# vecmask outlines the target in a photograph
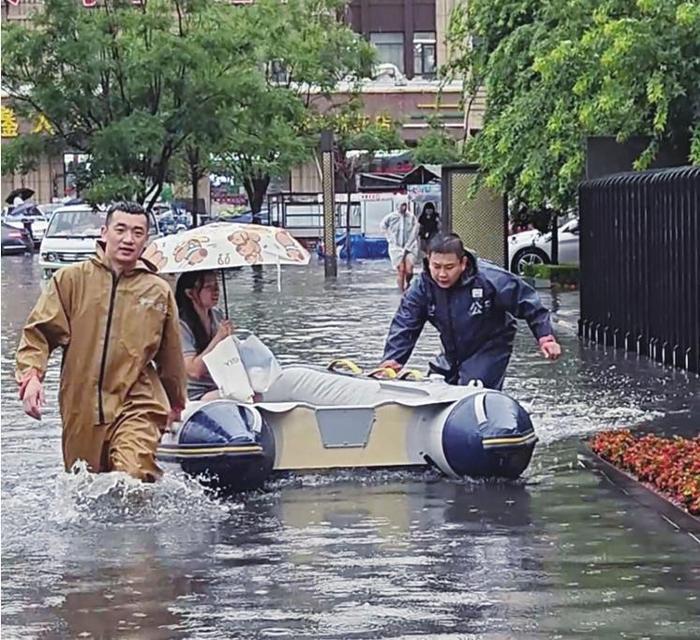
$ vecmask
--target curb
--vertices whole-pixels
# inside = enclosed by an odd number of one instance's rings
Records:
[[[602,476],[626,495],[631,497],[640,504],[657,512],[660,517],[670,524],[678,531],[684,531],[700,545],[700,518],[694,516],[627,472],[620,469],[596,454],[587,445],[583,444],[579,448],[578,462],[582,467]]]

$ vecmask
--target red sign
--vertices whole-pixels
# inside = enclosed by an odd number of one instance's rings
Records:
[[[211,196],[212,200],[222,204],[226,204],[244,206],[248,204],[246,196],[241,194],[223,194],[212,191]]]

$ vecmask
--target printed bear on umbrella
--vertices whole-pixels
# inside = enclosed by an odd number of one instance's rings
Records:
[[[207,257],[208,252],[204,245],[210,238],[202,236],[201,237],[189,239],[177,245],[174,251],[174,256],[177,263],[185,262],[190,265],[194,266],[202,262]]]

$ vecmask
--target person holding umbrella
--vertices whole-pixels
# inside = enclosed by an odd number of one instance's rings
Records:
[[[219,397],[219,391],[206,366],[204,358],[227,337],[234,333],[235,327],[228,319],[228,307],[225,271],[247,265],[274,265],[278,267],[278,288],[280,288],[280,270],[282,265],[295,266],[308,265],[310,258],[308,251],[284,229],[248,224],[217,222],[155,240],[144,252],[144,257],[156,265],[161,274],[179,274],[175,295],[180,317],[180,334],[188,381],[188,396],[190,400],[211,400]],[[217,309],[220,290],[217,280],[217,273],[221,273],[223,300],[222,310]]]
[[[33,197],[35,193],[35,191],[29,188],[21,187],[11,191],[5,199],[5,201],[9,206],[8,213],[11,213],[15,208],[20,206]]]
[[[188,379],[187,392],[189,400],[212,400],[220,397],[218,387],[210,375],[203,357],[209,353],[223,340],[234,333],[235,327],[230,319],[225,319],[222,311],[217,307],[219,300],[219,285],[216,271],[192,271],[181,274],[177,282],[175,295],[180,319],[180,329],[183,353]]]

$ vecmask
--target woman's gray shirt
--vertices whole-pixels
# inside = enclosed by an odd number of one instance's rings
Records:
[[[205,377],[196,379],[188,376],[188,381],[187,392],[189,400],[199,400],[207,392],[219,389],[207,371]],[[195,345],[195,338],[193,332],[183,319],[180,319],[180,324],[182,348],[184,357],[189,357],[199,355]],[[210,309],[211,331],[207,344],[214,337],[223,318],[223,313],[217,308]]]

